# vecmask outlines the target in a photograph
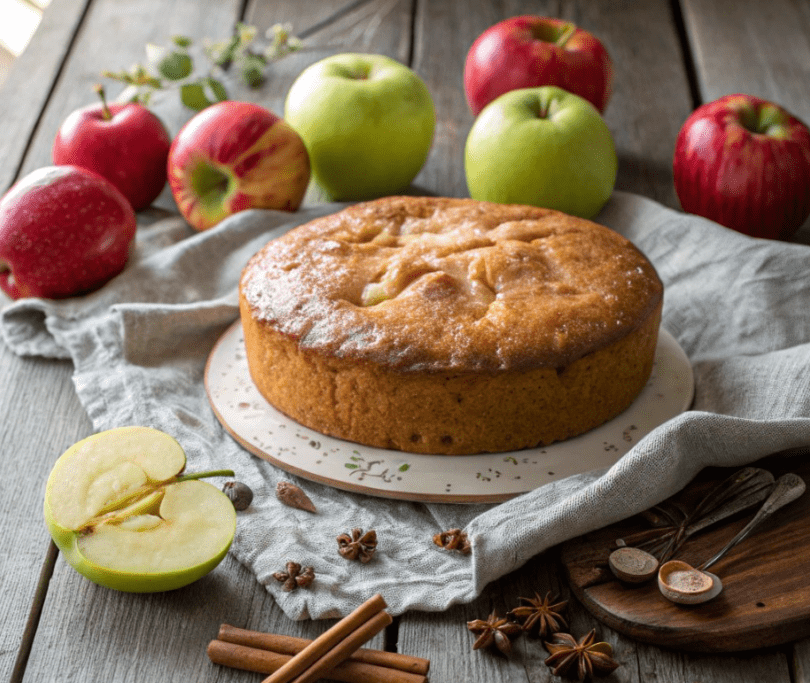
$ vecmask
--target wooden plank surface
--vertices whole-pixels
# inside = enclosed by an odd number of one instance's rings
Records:
[[[53,82],[58,75],[65,57],[71,50],[76,31],[82,19],[90,0],[53,0],[28,48],[18,59],[2,87],[3,95],[0,99],[0,119],[4,129],[0,139],[0,193],[4,192],[16,178],[19,162],[23,159],[27,146],[39,123],[39,114],[47,104]]]
[[[145,42],[165,43],[174,32],[199,37],[226,37],[237,18],[265,29],[276,22],[292,22],[294,32],[304,31],[306,50],[275,65],[261,91],[237,90],[238,98],[258,101],[281,113],[286,90],[303,67],[328,54],[352,50],[384,53],[411,65],[428,83],[438,114],[436,142],[415,184],[420,191],[466,197],[462,146],[473,120],[464,100],[461,76],[467,48],[481,31],[502,18],[528,12],[569,18],[602,38],[617,68],[614,96],[605,114],[620,156],[619,186],[677,207],[671,183],[671,153],[677,131],[693,106],[684,51],[692,48],[702,98],[711,98],[736,82],[758,89],[810,120],[808,84],[809,5],[782,0],[769,3],[683,0],[682,10],[689,43],[681,43],[677,14],[668,0],[623,3],[618,0],[505,0],[501,2],[436,0],[287,0],[276,2],[220,0],[53,0],[41,29],[0,92],[0,187],[5,188],[17,174],[50,163],[50,145],[57,127],[69,111],[92,100],[90,89],[101,68],[124,68],[143,59]],[[94,586],[57,558],[26,668],[15,671],[42,566],[48,571],[48,540],[41,518],[42,486],[54,459],[71,443],[91,432],[89,423],[73,392],[70,363],[18,358],[0,344],[0,430],[4,445],[2,518],[8,524],[0,590],[3,629],[0,638],[1,680],[47,681],[258,680],[258,676],[211,665],[203,651],[221,623],[313,638],[330,623],[290,622],[249,572],[229,557],[215,572],[194,585],[169,594],[146,596],[124,595]],[[556,680],[543,663],[546,654],[539,642],[521,638],[512,659],[470,650],[473,639],[465,622],[513,606],[521,595],[568,592],[553,549],[489,587],[478,600],[440,614],[408,613],[385,638],[380,634],[371,646],[392,648],[432,659],[430,680],[436,683],[471,681],[545,683]],[[613,645],[620,667],[607,682],[810,683],[810,641],[733,657],[686,654],[634,642],[601,625],[573,599],[569,607],[570,631],[581,636],[592,628]],[[169,108],[168,128],[175,132],[190,113]],[[172,199],[165,192],[158,204],[171,211]]]
[[[705,2],[698,0],[683,0],[683,14],[693,52],[701,100],[706,103],[726,94],[741,92],[769,99],[783,106],[806,122],[810,120],[810,98],[807,93],[810,80],[810,35],[806,29],[810,24],[810,4],[788,0],[771,0],[761,3],[720,0]]]
[[[223,621],[247,628],[314,638],[329,626],[330,622],[290,622],[253,575],[229,556],[213,574],[185,589],[158,595],[127,595],[101,588],[83,579],[58,556],[22,681],[64,680],[101,681],[204,680],[253,681],[256,675],[210,664],[204,649]],[[46,532],[41,518],[42,486],[55,459],[69,445],[92,431],[70,383],[71,364],[18,359],[3,345],[0,372],[8,372],[8,385],[16,388],[12,394],[2,394],[0,405],[7,415],[20,415],[14,406],[32,403],[40,414],[30,416],[37,427],[19,435],[10,421],[3,422],[10,447],[35,465],[19,476],[18,460],[3,459],[7,482],[16,474],[24,495],[3,497],[4,518],[15,519],[13,546],[30,550],[11,559],[7,567],[12,580],[26,585],[3,585],[3,606],[14,617],[3,630],[3,658],[0,662],[6,680],[23,672],[13,670],[48,545]],[[167,7],[160,0],[128,2],[101,0],[94,2],[86,14],[21,166],[24,173],[50,162],[50,146],[56,129],[68,112],[92,100],[90,89],[102,68],[121,69],[143,59],[146,42],[165,43],[175,32],[201,39],[226,37],[237,19],[253,20],[252,16],[240,17],[240,2],[182,0]],[[313,8],[294,1],[273,7],[297,25],[308,25]],[[193,113],[166,106],[159,111],[172,133]],[[276,103],[302,65],[277,86],[260,91],[274,93]],[[369,645],[382,649],[384,637],[381,633]],[[154,16],[161,16],[161,35],[155,35]],[[158,205],[173,207],[165,192]],[[251,93],[243,88],[237,92],[246,100]],[[332,3],[335,10],[344,3]]]
[[[617,580],[607,566],[607,560],[618,539],[651,528],[639,517],[608,526],[562,545],[561,557],[573,591],[593,615],[633,639],[680,650],[708,652],[736,652],[779,645],[810,636],[810,577],[804,570],[804,558],[796,555],[796,548],[808,547],[810,496],[802,496],[765,523],[710,569],[723,581],[722,594],[706,604],[687,607],[670,603],[661,596],[655,578],[637,585],[629,586]],[[756,507],[744,514],[719,523],[690,539],[677,553],[676,558],[697,567],[724,545],[753,518]],[[728,472],[706,471],[678,497],[681,509],[692,510],[696,501],[727,476]],[[756,464],[778,477],[791,471],[806,480],[810,477],[810,464],[788,460],[771,459]]]
[[[810,3],[787,0],[771,0],[761,3],[754,2],[682,0],[683,15],[695,68],[700,102],[710,102],[726,94],[739,93],[754,95],[779,104],[810,126]],[[810,218],[799,231],[794,241],[810,245]]]
[[[0,413],[0,435],[3,445],[0,461],[0,518],[4,523],[5,550],[0,557],[0,613],[3,617],[0,633],[0,679],[7,680],[23,670],[30,637],[36,627],[37,612],[41,576],[46,578],[52,568],[54,555],[49,551],[50,539],[42,523],[42,487],[53,461],[42,447],[63,449],[88,432],[89,422],[80,405],[70,380],[71,365],[64,362],[17,358],[4,344],[0,344]],[[49,100],[53,83],[72,44],[88,3],[74,0],[54,0],[27,50],[20,56],[0,90],[0,119],[2,126],[0,137],[0,194],[15,180],[27,147],[39,124],[39,115]],[[9,419],[22,414],[31,422],[23,429],[18,419]],[[74,418],[66,423],[54,416],[70,415]],[[0,294],[0,306],[9,300]]]

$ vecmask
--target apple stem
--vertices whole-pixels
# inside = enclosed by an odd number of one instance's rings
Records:
[[[555,42],[555,45],[559,47],[564,47],[565,45],[575,32],[578,26],[572,22],[568,22],[564,27],[560,35]]]
[[[112,114],[109,109],[106,98],[104,87],[100,84],[96,84],[94,87],[95,92],[97,93],[101,100],[102,104],[102,117],[106,120],[112,120]]]
[[[195,480],[203,478],[220,476],[227,477],[234,477],[235,473],[231,470],[224,469],[222,470],[217,470],[179,475],[175,480],[177,482]]]

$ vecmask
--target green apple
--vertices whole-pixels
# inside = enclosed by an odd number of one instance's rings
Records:
[[[152,592],[170,590],[189,584],[211,571],[226,555],[235,534],[236,512],[229,498],[213,485],[197,480],[203,476],[232,476],[234,472],[222,471],[181,475],[186,463],[186,456],[180,444],[168,434],[152,428],[131,426],[101,432],[73,444],[56,462],[47,481],[44,505],[44,515],[49,532],[68,563],[84,576],[101,585],[126,592]]]
[[[328,57],[306,68],[294,82],[286,98],[284,118],[303,139],[308,150],[314,181],[334,200],[363,200],[399,193],[405,190],[424,165],[432,143],[435,121],[435,112],[431,96],[424,82],[409,68],[384,55],[345,53]]]
[[[465,170],[470,196],[475,199],[501,203],[524,204],[554,209],[585,218],[591,218],[602,208],[612,193],[616,179],[618,163],[612,135],[598,111],[585,99],[554,86],[543,86],[512,91],[500,96],[483,109],[470,129],[465,148]]]

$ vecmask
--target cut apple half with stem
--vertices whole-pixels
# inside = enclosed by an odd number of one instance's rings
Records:
[[[234,476],[230,469],[182,475],[186,463],[185,451],[175,439],[162,431],[147,427],[129,426],[100,432],[74,444],[56,462],[46,485],[44,516],[50,534],[67,562],[81,574],[100,585],[126,592],[153,592],[171,590],[190,584],[213,570],[225,556],[235,535],[236,512],[229,498],[218,488],[199,479],[214,476]]]

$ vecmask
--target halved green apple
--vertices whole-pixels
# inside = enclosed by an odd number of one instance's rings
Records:
[[[44,515],[49,532],[68,563],[84,576],[101,585],[126,592],[153,592],[170,590],[187,585],[207,574],[225,557],[235,535],[236,512],[229,498],[213,485],[199,480],[203,476],[234,476],[230,470],[181,475],[186,463],[186,456],[180,444],[165,432],[146,427],[130,426],[101,432],[75,443],[57,460],[47,482],[44,505]]]

